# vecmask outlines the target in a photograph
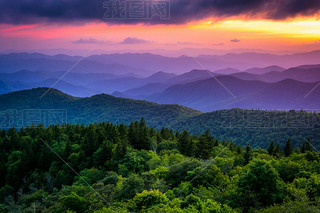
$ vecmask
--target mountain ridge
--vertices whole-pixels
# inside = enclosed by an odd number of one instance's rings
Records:
[[[5,112],[15,110],[18,112],[25,109],[37,112],[40,110],[65,110],[67,117],[66,122],[73,124],[83,124],[88,125],[94,123],[110,122],[116,124],[125,123],[127,126],[130,122],[139,120],[144,117],[148,125],[157,128],[166,127],[181,131],[185,129],[189,131],[193,134],[201,134],[208,129],[214,137],[231,140],[236,139],[236,143],[240,145],[245,145],[248,141],[252,141],[252,146],[257,147],[267,147],[272,139],[283,144],[290,137],[294,143],[300,142],[309,137],[315,146],[320,147],[320,118],[319,114],[296,111],[271,111],[234,109],[228,110],[221,110],[205,113],[175,104],[176,105],[164,105],[151,102],[120,98],[115,97],[107,94],[101,94],[83,98],[79,98],[68,95],[56,89],[51,89],[47,94],[40,98],[49,88],[42,87],[33,89],[14,92],[4,95],[0,95],[0,112]],[[3,113],[0,117],[1,125],[2,124]],[[300,126],[292,125],[298,122]],[[288,120],[289,117],[294,120]]]
[[[201,114],[202,112],[175,104],[173,105],[165,105],[144,101],[121,98],[119,98],[106,94],[101,94],[83,98],[79,98],[68,95],[56,89],[51,89],[44,87],[40,87],[40,88],[18,91],[3,95],[0,95],[0,110],[17,109],[15,110],[34,109],[62,109],[68,111],[68,121],[71,123],[81,123],[88,124],[94,122],[105,122],[109,121],[115,123],[128,123],[132,121],[138,120],[143,117],[152,125],[159,127],[164,125],[165,126],[183,118],[194,115]],[[43,95],[46,91],[47,93]]]

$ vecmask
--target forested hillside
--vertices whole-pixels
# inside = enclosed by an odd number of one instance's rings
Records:
[[[162,105],[150,102],[129,99],[119,98],[105,94],[96,95],[88,98],[78,98],[67,95],[56,89],[51,89],[47,94],[48,88],[36,88],[38,89],[25,90],[2,95],[0,95],[0,111],[12,110],[37,109],[61,109],[67,111],[67,122],[73,124],[85,124],[87,125],[96,122],[103,122],[107,121],[118,124],[123,123],[128,124],[132,121],[138,120],[144,116],[149,125],[161,128],[163,126],[168,126],[182,119],[192,116],[201,114],[201,112],[193,109],[177,105]]]
[[[237,146],[231,141],[223,141],[212,137],[208,131],[199,136],[192,136],[187,131],[177,132],[164,128],[157,130],[148,127],[142,118],[140,122],[133,122],[128,126],[108,123],[94,124],[87,126],[74,125],[54,126],[47,128],[41,126],[24,128],[18,132],[14,129],[1,131],[0,144],[0,206],[1,212],[136,212],[282,212],[317,212],[320,207],[320,180],[319,153],[313,151],[310,141],[301,141],[300,147],[294,147],[289,139],[286,143],[285,149],[281,149],[279,145],[271,143],[268,150],[251,148],[250,143],[244,148]]]
[[[290,139],[295,146],[299,146],[299,142],[310,139],[318,150],[320,147],[320,116],[319,112],[292,111],[275,111],[249,110],[233,109],[231,110],[221,110],[190,117],[176,123],[172,126],[175,130],[187,130],[193,134],[202,134],[207,128],[216,137],[228,140],[237,139],[235,143],[243,146],[250,142],[253,147],[267,148],[270,142],[273,141],[280,143],[280,147],[284,147],[287,140]]]
[[[241,110],[243,109],[221,110],[208,113],[204,113],[185,107],[177,105],[162,105],[154,103],[129,99],[119,98],[104,94],[93,96],[89,98],[76,98],[65,94],[55,89],[50,90],[45,96],[41,97],[49,88],[39,88],[35,89],[15,92],[4,95],[0,95],[0,111],[4,114],[9,113],[13,114],[15,111],[22,116],[23,110],[38,109],[61,109],[66,111],[66,116],[65,123],[76,124],[83,124],[88,125],[92,123],[111,122],[115,124],[123,123],[128,126],[131,121],[139,120],[143,116],[149,127],[153,127],[159,129],[166,127],[181,131],[187,130],[192,134],[200,135],[208,129],[212,135],[218,138],[228,140],[237,139],[235,143],[239,145],[246,145],[249,141],[253,147],[267,148],[271,140],[280,144],[282,149],[287,140],[291,139],[293,144],[298,146],[300,142],[306,139],[310,139],[316,148],[320,150],[320,112],[286,111]],[[14,122],[7,127],[18,127]],[[4,122],[2,116],[0,116],[0,123]]]

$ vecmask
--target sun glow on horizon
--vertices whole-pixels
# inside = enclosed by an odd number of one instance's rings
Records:
[[[215,30],[222,30],[232,32],[251,32],[262,33],[266,35],[270,34],[282,36],[286,37],[290,37],[313,38],[313,39],[320,38],[320,20],[313,18],[307,19],[300,19],[289,21],[280,21],[258,20],[241,20],[233,19],[221,21],[214,22],[209,20],[190,25],[189,27],[191,28]]]
[[[288,48],[291,46],[301,46],[305,45],[312,49],[313,44],[319,45],[320,35],[320,20],[316,18],[299,18],[287,21],[255,20],[236,18],[222,20],[208,19],[183,25],[145,25],[141,24],[133,25],[111,25],[101,22],[89,22],[82,25],[52,24],[17,25],[3,24],[0,25],[0,37],[7,39],[17,39],[31,40],[34,42],[49,42],[64,46],[62,47],[75,48],[85,47],[93,44],[77,43],[72,42],[82,38],[88,40],[92,38],[92,40],[106,41],[101,48],[119,48],[121,41],[127,37],[134,37],[149,41],[149,43],[130,45],[136,49],[161,48],[165,49],[190,47],[205,48],[219,48],[223,49],[242,48],[269,48],[273,50],[280,50]],[[163,29],[171,34],[177,41],[176,42],[165,33]],[[127,45],[124,47],[131,47]]]

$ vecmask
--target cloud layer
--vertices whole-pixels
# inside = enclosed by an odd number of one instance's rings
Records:
[[[236,43],[240,42],[240,40],[238,39],[233,39],[229,41]]]
[[[77,21],[104,21],[112,24],[133,24],[137,23],[154,24],[183,24],[190,21],[194,21],[210,17],[225,18],[236,16],[241,16],[252,19],[262,19],[280,20],[302,16],[318,16],[320,9],[320,0],[194,0],[190,1],[184,0],[170,0],[170,19],[164,19],[154,16],[150,19],[116,19],[108,19],[104,20],[103,17],[107,11],[103,6],[103,2],[109,2],[104,0],[12,0],[0,0],[0,22],[5,23],[23,24],[26,23],[52,22],[61,22],[65,23]],[[126,2],[123,0],[123,5]]]
[[[105,41],[99,40],[92,38],[87,38],[89,39],[83,38],[81,38],[77,40],[72,43],[82,44],[86,44],[99,43],[106,43]]]
[[[133,37],[129,37],[125,38],[122,42],[119,43],[122,44],[145,44],[150,43],[149,41]]]

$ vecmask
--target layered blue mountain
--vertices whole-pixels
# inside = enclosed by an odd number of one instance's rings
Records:
[[[18,53],[4,54],[0,55],[0,66],[1,72],[16,72],[25,69],[32,71],[48,71],[52,72],[61,71],[66,71],[72,68],[73,72],[98,73],[102,72],[104,73],[121,74],[134,73],[139,75],[146,76],[159,71],[164,71],[170,73],[182,74],[194,69],[222,70],[227,68],[237,70],[246,70],[255,67],[266,67],[275,65],[286,68],[298,66],[302,64],[319,64],[320,51],[311,52],[288,55],[280,55],[257,53],[231,53],[223,55],[202,55],[195,57],[184,56],[176,57],[168,57],[147,53],[104,54],[100,55],[94,55],[86,57],[79,56],[57,55],[52,56],[36,53]],[[225,70],[224,74],[229,74],[234,71]],[[275,72],[280,70],[271,70]]]
[[[320,81],[320,65],[307,65],[303,66],[295,67],[282,71],[275,71],[277,70],[272,71],[259,75],[246,72],[241,72],[232,74],[232,76],[234,76],[240,78],[244,80],[259,80],[269,82],[275,82],[287,79],[293,79],[298,81],[307,82],[315,82]]]
[[[14,109],[18,117],[24,109],[37,111],[42,110],[62,110],[66,112],[65,117],[62,122],[67,122],[73,124],[83,124],[87,125],[97,122],[111,122],[117,124],[123,123],[128,124],[132,121],[140,120],[143,116],[148,125],[157,128],[167,127],[182,131],[185,129],[189,130],[191,134],[201,134],[208,129],[215,137],[229,140],[238,139],[234,142],[244,146],[248,141],[252,141],[251,145],[255,147],[267,147],[272,139],[281,144],[285,144],[286,140],[290,138],[295,145],[299,145],[305,138],[310,138],[315,147],[320,147],[319,139],[320,135],[320,119],[319,114],[296,111],[275,111],[245,110],[237,109],[216,111],[208,113],[204,113],[190,108],[177,105],[165,105],[144,101],[139,101],[130,99],[118,98],[104,94],[96,95],[85,98],[80,98],[71,96],[54,89],[47,92],[49,88],[38,88],[36,89],[26,90],[0,95],[0,124],[3,129],[7,123],[6,116],[11,114]],[[39,114],[35,113],[27,123],[31,126],[31,121],[36,125],[42,122],[45,122]],[[62,120],[52,120],[53,123],[43,123],[46,125],[60,123]],[[14,122],[8,125],[9,128],[19,124]],[[252,82],[251,87],[257,87],[256,82]],[[278,89],[282,89],[278,85],[274,85]],[[27,119],[30,117],[26,116],[21,119]],[[238,80],[233,79],[234,82]]]
[[[166,104],[178,104],[206,112],[219,109],[241,108],[246,109],[308,109],[320,108],[318,102],[320,75],[320,65],[312,63],[318,61],[319,51],[290,55],[279,55],[251,53],[199,56],[195,58],[186,56],[176,57],[167,57],[146,53],[108,54],[94,55],[84,58],[78,56],[56,55],[52,56],[35,53],[16,53],[0,55],[0,94],[40,87],[53,87],[73,96],[80,97],[89,97],[96,94],[105,93],[120,97],[143,100]],[[308,65],[302,65],[285,69],[288,64],[302,63],[303,62],[311,62]],[[252,66],[249,69],[240,69],[248,65]],[[253,65],[269,64],[267,66],[253,66]],[[269,62],[275,64],[270,66]],[[214,67],[219,69],[209,69]]]
[[[12,53],[10,54],[6,54],[0,55],[0,71],[3,73],[10,73],[15,72],[26,69],[32,71],[37,71],[56,72],[61,71],[65,72],[69,71],[81,73],[109,73],[119,75],[134,73],[138,75],[148,75],[153,73],[152,71],[144,69],[143,67],[133,67],[129,66],[119,63],[115,63],[108,61],[96,61],[90,60],[90,57],[73,56],[63,55],[56,55],[52,56],[36,53]]]
[[[233,108],[252,109],[283,110],[298,109],[320,109],[320,87],[317,87],[320,82],[307,83],[289,79],[274,83],[270,83],[254,80],[244,80],[231,76],[217,76],[217,77],[184,84],[180,84],[172,86],[157,94],[152,95],[146,98],[146,100],[169,104],[172,103],[176,103],[196,109],[207,112],[220,109],[229,109]]]

